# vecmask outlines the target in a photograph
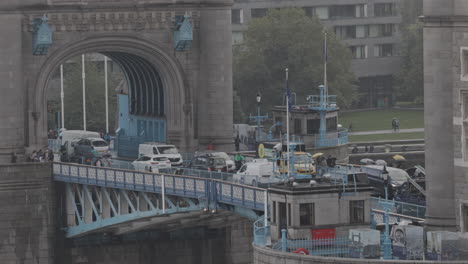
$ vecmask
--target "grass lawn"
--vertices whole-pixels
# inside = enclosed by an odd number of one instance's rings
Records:
[[[391,123],[393,117],[399,118],[400,122],[400,129],[417,128],[424,128],[424,112],[421,110],[409,110],[387,109],[382,110],[378,110],[343,113],[339,113],[339,123],[343,125],[343,128],[349,128],[349,125],[352,124],[352,132],[383,130],[388,130],[392,129]]]
[[[366,142],[370,141],[389,140],[399,140],[420,139],[424,139],[424,132],[412,132],[410,133],[393,133],[383,134],[363,135],[349,136],[349,142]]]

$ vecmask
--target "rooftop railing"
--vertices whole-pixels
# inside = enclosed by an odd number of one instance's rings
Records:
[[[315,143],[315,147],[318,148],[334,147],[337,146],[344,145],[348,143],[348,131],[346,130],[344,131],[342,131],[338,132],[338,134],[336,138],[329,138],[321,140],[319,137],[316,137]]]

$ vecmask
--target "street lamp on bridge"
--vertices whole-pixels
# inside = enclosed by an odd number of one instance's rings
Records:
[[[261,102],[261,95],[259,91],[256,96],[257,110],[257,116],[254,116],[250,115],[250,117],[249,117],[251,121],[255,121],[257,124],[256,141],[259,142],[261,138],[260,133],[261,135],[261,124],[268,119],[268,115],[264,116],[261,116],[260,110]]]

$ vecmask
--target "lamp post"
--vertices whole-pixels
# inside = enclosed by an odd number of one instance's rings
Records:
[[[257,108],[257,115],[258,117],[262,116],[260,114],[261,96],[260,92],[259,91],[256,96]],[[257,120],[257,141],[259,141],[260,135],[260,129],[261,121],[259,117]]]
[[[260,116],[261,95],[259,91],[256,96],[257,110],[257,116],[254,116],[250,115],[249,117],[251,121],[255,121],[257,124],[256,137],[256,141],[259,142],[261,138],[260,136],[261,130],[261,124],[268,119],[268,115],[264,116]]]
[[[385,210],[384,221],[385,225],[384,242],[383,240],[384,254],[383,259],[392,259],[392,253],[391,242],[389,232],[389,212],[391,207],[394,207],[394,202],[388,200],[388,191],[389,175],[385,165],[382,173],[382,177],[384,181],[385,196],[385,200],[383,201],[379,201],[379,204],[383,206]]]

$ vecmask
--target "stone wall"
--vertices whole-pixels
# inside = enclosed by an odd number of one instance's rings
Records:
[[[54,225],[55,215],[54,190],[51,175],[50,163],[23,163],[25,164],[4,165],[0,165],[0,260],[1,264],[23,264],[27,263],[42,264],[54,264],[54,247],[55,229]]]
[[[251,244],[253,240],[252,226],[252,222],[238,217],[233,217],[237,219],[227,226],[219,228],[216,236],[207,238],[200,237],[195,239],[177,240],[164,239],[163,241],[150,241],[130,242],[118,244],[97,246],[62,248],[57,257],[57,263],[78,264],[147,264],[160,263],[183,264],[252,264],[253,252]]]
[[[257,247],[259,246],[253,246],[254,250],[254,264],[285,264],[283,263],[292,264],[311,264],[315,263],[326,264],[328,263],[343,264],[379,263],[394,264],[404,263],[415,264],[419,263],[423,264],[434,263],[466,263],[466,261],[415,261],[417,260],[410,261],[406,261],[390,260],[386,261],[373,259],[361,259],[339,258],[329,258],[313,256],[307,256],[291,253],[284,253],[267,248]]]

